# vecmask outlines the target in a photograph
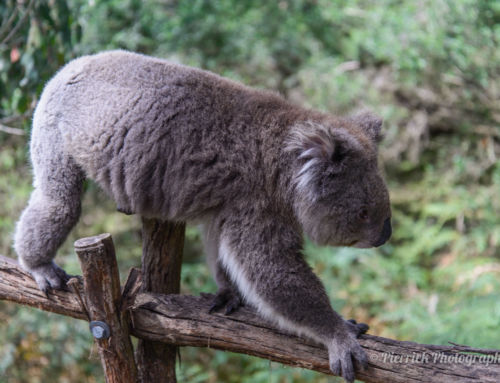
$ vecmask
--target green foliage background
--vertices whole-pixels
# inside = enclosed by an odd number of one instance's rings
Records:
[[[305,249],[309,260],[325,284],[334,305],[343,315],[369,323],[373,334],[442,345],[450,341],[480,347],[500,348],[500,67],[500,0],[378,0],[286,0],[275,2],[260,0],[162,0],[4,0],[0,5],[0,253],[15,257],[10,243],[14,225],[30,194],[31,184],[27,153],[31,114],[45,82],[70,58],[107,49],[122,48],[151,54],[208,69],[253,86],[276,90],[295,102],[335,113],[347,113],[367,107],[385,117],[385,139],[381,146],[381,162],[392,192],[394,234],[390,243],[377,250],[319,248],[308,242]],[[103,382],[102,372],[85,323],[0,301],[0,382]],[[251,357],[199,349],[183,348],[178,380],[189,382],[327,382],[336,378],[290,368]],[[87,185],[82,218],[56,259],[71,273],[80,273],[71,245],[76,238],[107,231],[113,234],[124,276],[126,269],[140,262],[140,226],[138,218],[116,214],[114,205],[91,183]],[[181,290],[192,294],[216,290],[204,262],[196,228],[188,228]]]

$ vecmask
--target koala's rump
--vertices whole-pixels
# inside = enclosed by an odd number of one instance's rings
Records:
[[[81,167],[89,178],[94,179],[117,203],[119,208],[144,215],[183,220],[191,220],[216,209],[238,192],[241,182],[233,182],[242,175],[241,165],[248,166],[248,158],[236,148],[242,147],[238,140],[245,140],[243,125],[235,121],[233,109],[245,89],[205,72],[133,54],[114,52],[108,57],[91,56],[87,60],[77,59],[78,70],[73,70],[70,63],[53,81],[51,100],[43,107],[56,116],[58,128],[63,138],[64,149]]]

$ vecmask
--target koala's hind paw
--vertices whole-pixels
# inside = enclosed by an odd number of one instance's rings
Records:
[[[37,266],[29,269],[29,271],[35,280],[40,290],[42,290],[47,297],[49,289],[63,290],[67,289],[66,284],[70,277],[65,271],[53,262]]]
[[[352,383],[355,378],[353,362],[357,363],[363,370],[367,365],[368,359],[366,354],[356,339],[356,335],[349,325],[349,330],[341,336],[338,336],[331,341],[328,346],[329,360],[329,365],[332,372],[336,375],[342,376],[347,382]],[[351,322],[347,322],[354,326],[358,325]]]
[[[225,307],[224,315],[229,315],[243,305],[242,301],[239,294],[230,289],[222,289],[217,292],[215,296],[209,309],[209,313],[211,313]]]

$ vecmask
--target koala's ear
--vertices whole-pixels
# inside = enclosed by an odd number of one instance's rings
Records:
[[[312,122],[304,122],[294,126],[286,143],[286,150],[295,154],[299,159],[309,159],[314,158],[323,160],[327,160],[332,153],[334,146],[330,132],[322,125]]]
[[[332,163],[336,164],[340,163],[344,160],[351,150],[349,140],[346,140],[345,137],[335,137],[334,142],[333,149],[330,155],[330,159]]]
[[[294,127],[291,135],[286,147],[287,150],[296,153],[299,159],[324,161],[337,164],[341,162],[351,153],[362,148],[357,139],[346,130],[342,129],[338,129],[331,131],[323,125],[311,122],[307,122]]]
[[[379,116],[375,115],[370,112],[364,112],[359,114],[352,117],[352,121],[357,125],[361,127],[373,141],[377,142],[381,141],[383,137],[381,133],[382,123],[383,125],[383,121]]]

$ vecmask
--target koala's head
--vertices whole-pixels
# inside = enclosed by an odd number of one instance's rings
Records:
[[[364,113],[354,117],[342,119],[323,117],[317,121],[308,121],[294,125],[285,149],[293,154],[294,172],[294,208],[305,233],[315,242],[322,245],[368,247],[380,246],[388,240],[392,232],[390,220],[391,213],[388,190],[377,166],[377,145],[380,139],[381,119],[369,113]]]

